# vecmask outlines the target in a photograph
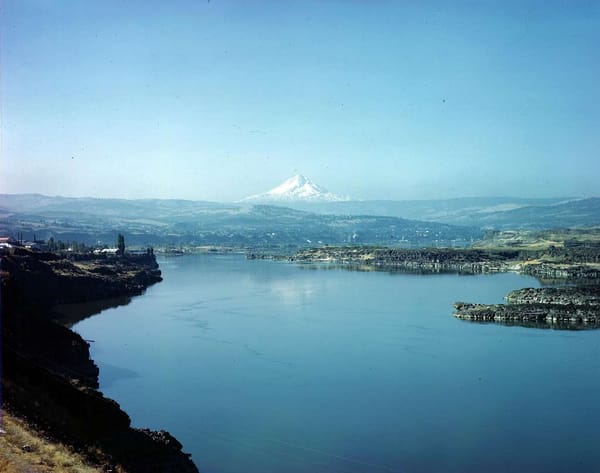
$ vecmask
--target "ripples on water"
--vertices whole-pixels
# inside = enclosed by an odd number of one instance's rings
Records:
[[[452,303],[460,299],[497,304],[509,290],[538,285],[537,280],[513,274],[480,276],[387,274],[383,272],[305,271],[307,267],[268,261],[246,261],[242,256],[192,256],[160,259],[164,280],[127,305],[111,309],[78,323],[75,330],[94,342],[92,355],[101,367],[101,388],[130,414],[135,426],[169,429],[186,446],[202,472],[409,472],[600,471],[600,457],[596,448],[600,411],[596,398],[600,387],[599,369],[600,331],[569,333],[559,331],[465,323],[452,317]]]

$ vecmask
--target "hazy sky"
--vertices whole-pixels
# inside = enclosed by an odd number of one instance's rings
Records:
[[[74,196],[183,198],[228,201],[270,189],[298,170],[332,192],[368,199],[399,199],[502,195],[525,196],[599,196],[600,154],[600,1],[319,1],[115,1],[3,0],[0,7],[1,136],[0,193],[34,192]]]

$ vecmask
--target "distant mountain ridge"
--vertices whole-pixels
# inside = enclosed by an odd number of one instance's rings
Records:
[[[600,225],[600,198],[592,198],[580,199],[546,205],[532,205],[506,211],[474,216],[455,222],[456,224],[473,225],[484,228],[491,228],[504,230],[511,229],[540,229],[563,228],[591,227]]]
[[[350,200],[349,198],[329,192],[327,189],[314,183],[311,179],[301,174],[296,174],[276,187],[267,192],[246,197],[239,202],[258,202],[262,203],[279,202],[289,202],[293,201],[304,202],[329,202],[346,201]]]
[[[546,198],[542,199],[530,198],[495,197],[471,197],[461,198],[430,200],[396,201],[388,200],[324,202],[303,202],[273,203],[273,205],[283,205],[296,209],[324,214],[343,215],[367,215],[386,216],[477,227],[503,229],[538,229],[558,227],[573,227],[592,226],[600,224],[600,198],[575,199],[571,198]]]
[[[13,236],[20,232],[26,240],[36,238],[46,240],[50,238],[96,244],[114,244],[117,233],[123,233],[128,243],[138,245],[217,245],[243,247],[301,246],[327,244],[379,244],[395,246],[463,246],[483,236],[479,229],[391,217],[375,216],[350,216],[324,215],[272,205],[234,204],[180,200],[142,199],[138,200],[52,197],[33,194],[23,195],[0,195],[0,235]]]
[[[113,243],[117,232],[125,233],[129,244],[150,244],[250,246],[336,244],[380,244],[394,246],[462,246],[480,238],[484,229],[544,229],[600,226],[600,198],[563,199],[470,198],[424,201],[283,201],[266,205],[254,202],[228,203],[182,200],[141,199],[137,200],[53,197],[36,194],[0,194],[0,236],[14,236],[21,232],[26,239],[53,237],[71,241]]]

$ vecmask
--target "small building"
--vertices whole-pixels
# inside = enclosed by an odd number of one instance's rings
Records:
[[[14,248],[22,246],[20,242],[11,237],[0,237],[0,253],[7,253],[11,252]]]
[[[4,236],[6,237],[0,237],[0,247],[5,248],[11,248],[18,247],[22,246],[22,244],[14,238]]]
[[[40,251],[48,250],[48,246],[42,241],[34,241],[32,242],[24,242],[23,245],[25,248],[33,250]]]
[[[105,248],[103,249],[98,249],[94,250],[94,254],[99,255],[101,254],[109,256],[114,256],[118,255],[119,251],[118,248]]]
[[[11,237],[3,236],[4,237],[0,237],[0,244],[16,246],[21,246],[20,242],[19,242],[15,239]]]

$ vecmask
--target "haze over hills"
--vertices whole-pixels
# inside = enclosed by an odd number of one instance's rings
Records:
[[[575,199],[568,197],[546,198],[490,197],[471,197],[429,200],[354,200],[331,193],[303,175],[296,175],[270,191],[245,198],[240,202],[259,202],[322,214],[335,215],[366,215],[394,217],[458,225],[503,229],[510,228],[528,228],[533,229],[559,227],[572,227],[596,225],[600,224],[600,211],[597,199]]]
[[[504,197],[416,201],[342,201],[304,176],[295,176],[271,191],[261,195],[275,196],[270,205],[259,204],[259,199],[233,203],[180,200],[142,199],[138,200],[55,197],[32,194],[0,194],[0,233],[11,235],[22,233],[26,239],[55,237],[63,240],[112,244],[117,231],[124,233],[131,244],[265,246],[331,244],[381,244],[399,246],[442,246],[465,245],[481,237],[484,229],[537,229],[579,227],[600,225],[600,198],[578,199],[524,199]]]
[[[525,206],[511,210],[484,214],[476,214],[471,217],[465,216],[460,219],[454,219],[454,224],[475,225],[479,227],[501,229],[535,229],[566,228],[587,227],[600,225],[600,198],[596,197],[544,205],[540,204]]]
[[[492,198],[463,198],[444,200],[402,201],[360,201],[321,203],[294,202],[287,205],[294,208],[325,214],[400,216],[405,218],[494,229],[535,229],[580,227],[600,225],[600,198],[574,199],[563,198],[531,199],[504,197]]]
[[[203,214],[211,210],[221,210],[240,207],[239,205],[204,201],[197,201],[177,199],[109,199],[85,197],[80,198],[56,196],[48,196],[37,194],[0,194],[0,210],[17,213],[36,213],[41,215],[54,216],[72,215],[76,213],[103,216],[125,217],[130,218],[137,217],[142,218],[191,217],[197,214]]]
[[[145,245],[213,245],[238,246],[304,246],[318,244],[371,244],[435,246],[464,245],[480,237],[482,232],[475,228],[381,216],[348,216],[324,215],[277,206],[242,204],[231,204],[178,200],[133,200],[51,197],[34,194],[21,195],[0,195],[0,233],[14,235],[18,232],[23,234],[25,239],[47,239],[52,236],[63,240],[95,243],[114,244],[116,232],[123,233],[130,244]]]
[[[273,203],[273,205],[283,205],[296,209],[326,214],[369,215],[380,215],[401,217],[463,225],[493,225],[494,216],[505,216],[509,222],[511,212],[521,208],[560,205],[575,200],[567,198],[548,198],[542,199],[506,197],[466,197],[449,199],[395,201],[391,200],[348,201],[340,202],[303,202],[297,201],[284,204]],[[533,224],[544,223],[534,219]],[[579,223],[584,225],[588,223]]]

